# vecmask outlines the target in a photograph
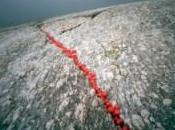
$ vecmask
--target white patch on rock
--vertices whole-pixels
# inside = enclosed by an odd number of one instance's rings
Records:
[[[95,90],[93,89],[90,90],[90,95],[93,96],[95,95]]]
[[[157,109],[157,106],[153,103],[151,103],[150,107],[154,109]]]
[[[172,100],[170,99],[165,99],[164,98],[163,103],[165,106],[170,106],[172,104]]]
[[[64,81],[63,80],[59,80],[56,85],[57,90],[58,89],[63,85]]]
[[[134,56],[133,54],[132,59],[134,62],[138,62],[138,58],[135,54]]]
[[[20,112],[19,108],[18,108],[13,115],[13,121],[16,121],[20,114]]]
[[[144,109],[142,110],[141,111],[141,116],[145,119],[147,119],[149,117],[150,113],[148,110]]]
[[[156,122],[155,121],[154,117],[150,117],[150,121],[152,122]]]
[[[164,129],[161,123],[159,122],[157,122],[156,125],[158,128],[158,130],[161,130],[159,129],[163,130],[164,130]]]
[[[50,130],[52,125],[54,124],[54,120],[53,119],[49,121],[46,123],[46,129],[49,130]]]
[[[159,96],[155,93],[153,92],[149,94],[151,97],[155,98],[159,98]]]
[[[98,102],[95,98],[92,102],[92,106],[95,107],[98,105]]]
[[[143,120],[142,119],[139,115],[134,114],[133,116],[132,114],[132,121],[134,125],[140,129],[143,128],[144,124]]]
[[[83,122],[85,113],[85,104],[78,104],[77,108],[76,109],[74,115],[75,113],[75,118],[81,121],[82,122]]]
[[[75,130],[75,129],[72,123],[68,126],[68,130]]]
[[[120,81],[122,78],[122,76],[120,75],[116,75],[115,78],[116,80]]]
[[[65,115],[70,118],[70,117],[72,113],[73,112],[66,112],[66,114]]]
[[[110,71],[108,71],[107,74],[108,79],[113,79],[114,76],[112,72]]]
[[[59,106],[59,111],[63,110],[65,106],[67,106],[69,103],[69,98],[67,98],[64,100],[63,101]]]

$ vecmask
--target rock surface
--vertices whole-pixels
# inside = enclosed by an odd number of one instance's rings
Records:
[[[117,129],[113,124],[110,117],[103,108],[103,104],[96,98],[88,83],[82,74],[75,66],[72,61],[63,54],[46,40],[46,36],[40,31],[39,27],[44,28],[50,32],[67,46],[78,50],[79,58],[98,74],[98,82],[104,89],[109,91],[111,99],[121,104],[123,119],[135,130],[171,130],[175,129],[175,36],[175,2],[171,0],[160,1],[150,1],[121,5],[95,11],[82,13],[63,18],[54,18],[43,22],[39,25],[26,25],[26,26],[0,33],[0,130],[97,130],[112,130]]]

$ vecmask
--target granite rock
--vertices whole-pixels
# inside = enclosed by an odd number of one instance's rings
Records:
[[[175,2],[172,0],[156,0],[152,1],[148,1],[125,4],[67,16],[62,18],[54,18],[43,22],[16,28],[0,33],[0,129],[4,130],[97,130],[118,129],[114,125],[110,117],[103,108],[103,104],[95,96],[83,74],[76,68],[72,61],[46,40],[46,35],[39,31],[41,27],[48,31],[67,46],[78,50],[78,55],[81,60],[97,73],[98,82],[103,89],[108,90],[110,99],[121,104],[122,116],[131,127],[136,130],[170,130],[175,129],[175,59]]]

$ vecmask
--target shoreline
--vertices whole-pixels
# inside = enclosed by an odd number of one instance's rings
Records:
[[[22,24],[12,26],[8,27],[4,27],[0,28],[0,34],[4,32],[7,32],[12,30],[16,30],[16,29],[28,26],[36,26],[44,23],[48,23],[60,20],[64,20],[69,18],[80,17],[87,17],[106,10],[112,8],[120,8],[120,5],[123,9],[123,6],[128,6],[138,4],[142,4],[150,1],[146,0],[143,0],[145,1],[137,1],[133,2],[123,3],[117,5],[113,5],[105,7],[102,7],[94,9],[87,10],[75,12],[63,15],[51,17],[40,19],[28,22],[26,22]]]

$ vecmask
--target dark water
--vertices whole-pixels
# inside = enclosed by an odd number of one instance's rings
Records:
[[[137,1],[139,0],[0,0],[0,28],[8,27],[11,26],[21,24],[32,21],[39,20],[55,16],[58,16],[74,12],[78,12],[84,10],[93,9],[101,7],[109,6],[110,5],[114,5],[118,4],[132,2]]]

